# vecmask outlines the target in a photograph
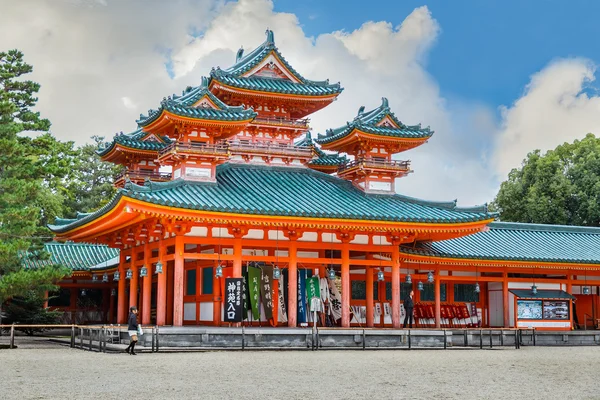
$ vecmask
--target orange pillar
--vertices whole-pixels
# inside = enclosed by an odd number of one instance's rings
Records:
[[[152,277],[152,266],[150,263],[151,254],[150,243],[146,242],[144,245],[144,265],[147,270],[147,276],[143,278],[143,295],[142,300],[143,304],[142,309],[142,324],[146,325],[150,324],[151,320],[151,299]]]
[[[234,258],[233,263],[233,278],[242,278],[242,237],[238,235],[234,238],[233,253]]]
[[[290,238],[288,252],[289,259],[288,268],[288,303],[287,307],[288,325],[290,327],[297,327],[297,311],[298,289],[297,257],[297,242]]]
[[[173,293],[173,326],[183,326],[183,305],[184,283],[184,259],[183,255],[184,251],[184,236],[178,234],[175,239],[175,253],[173,277],[174,282]]]
[[[370,266],[366,266],[366,325],[370,328],[374,326],[374,298],[373,300],[374,295],[373,284],[374,286],[373,270]]]
[[[219,280],[223,278],[217,278],[213,272],[213,320],[216,326],[219,326],[221,322],[221,304],[222,299],[221,294],[221,281]]]
[[[508,281],[508,275],[505,271],[503,274],[502,290],[503,288],[503,324],[505,328],[509,328],[510,326],[509,313],[509,304]]]
[[[173,265],[175,264],[171,261],[167,270],[167,291],[166,295],[167,299],[166,314],[166,325],[173,325],[173,299],[174,283],[173,285],[174,279],[174,270]]]
[[[344,240],[342,244],[341,258],[342,260],[341,269],[342,291],[342,327],[350,327],[350,300],[351,296],[350,271],[349,244],[348,240]]]
[[[435,272],[434,294],[435,300],[435,328],[441,328],[441,289],[440,274],[438,269]]]
[[[164,260],[166,253],[166,247],[162,241],[159,242],[158,259],[163,265],[163,273],[157,274],[157,292],[156,315],[156,325],[162,326],[166,324],[166,319],[167,297],[166,291],[167,269],[167,264]]]
[[[401,325],[400,316],[400,270],[399,249],[398,245],[392,245],[391,259],[392,265],[392,325],[394,329],[399,329]]]
[[[130,281],[129,303],[129,307],[137,306],[138,300],[138,269],[135,264],[137,255],[138,248],[137,250],[136,247],[132,247],[131,260],[131,265],[130,267],[132,271],[132,277]]]
[[[118,287],[117,324],[123,324],[127,322],[127,305],[126,292],[125,269],[125,261],[126,257],[123,249],[121,249],[120,256],[120,261],[118,269],[120,276],[118,283]]]

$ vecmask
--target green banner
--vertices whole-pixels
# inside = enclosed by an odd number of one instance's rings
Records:
[[[254,320],[259,320],[260,316],[259,312],[260,292],[261,277],[262,273],[260,268],[249,266],[248,269],[248,279],[249,295],[252,314]]]
[[[320,287],[319,278],[320,277],[316,276],[311,277],[313,278],[307,279],[306,283],[307,297],[308,304],[310,305],[312,297],[313,298],[320,298]]]
[[[247,320],[248,318],[248,312],[249,306],[248,302],[249,300],[248,277],[248,272],[247,267],[243,267],[242,269],[243,285],[243,291],[242,298],[243,310],[242,314],[243,320]]]

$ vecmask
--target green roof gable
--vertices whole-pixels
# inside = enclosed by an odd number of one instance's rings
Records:
[[[23,257],[22,263],[25,268],[35,268],[52,265],[62,265],[74,271],[99,271],[112,268],[119,263],[118,259],[120,250],[111,248],[104,245],[99,245],[80,243],[66,242],[68,243],[49,242],[44,245],[44,250],[50,254],[50,259],[41,260],[25,257]]]
[[[99,156],[103,156],[109,153],[119,144],[126,147],[136,149],[142,150],[159,151],[168,145],[172,141],[167,137],[161,137],[162,142],[154,140],[141,140],[149,134],[140,128],[137,130],[128,134],[116,134],[112,142],[107,146],[98,150],[97,153]]]
[[[600,228],[594,228],[516,223],[494,222],[488,225],[489,230],[460,238],[436,242],[420,243],[415,248],[409,247],[401,247],[401,251],[411,254],[433,256],[445,258],[457,258],[483,260],[501,260],[530,262],[583,263],[600,264]]]
[[[330,84],[328,80],[322,81],[312,81],[305,78],[292,67],[283,56],[275,45],[273,31],[267,29],[266,34],[267,38],[262,44],[248,54],[244,56],[242,48],[238,51],[235,64],[227,69],[213,68],[211,72],[211,78],[226,85],[246,89],[274,93],[295,94],[309,96],[319,96],[335,94],[339,94],[342,90],[340,83]],[[284,66],[300,83],[297,83],[287,79],[268,78],[255,76],[247,77],[242,76],[265,60],[273,52]]]
[[[48,226],[55,232],[65,232],[93,220],[107,212],[124,196],[155,204],[172,206],[185,209],[258,215],[364,220],[377,221],[452,224],[487,220],[496,216],[484,209],[466,211],[456,206],[456,202],[430,202],[399,195],[384,195],[366,194],[345,180],[307,168],[252,166],[227,163],[217,167],[216,183],[207,183],[179,180],[168,182],[148,182],[146,187],[127,183],[112,201],[94,214],[69,222],[61,220],[56,224]]]
[[[428,128],[422,128],[421,125],[408,126],[404,124],[391,112],[387,98],[382,98],[382,104],[378,107],[368,112],[364,112],[364,106],[359,109],[358,115],[344,126],[337,128],[327,130],[325,135],[318,135],[315,141],[320,144],[324,144],[332,142],[349,135],[355,128],[364,132],[387,137],[406,138],[412,139],[427,138],[432,136],[434,132]],[[398,127],[389,125],[385,126],[378,126],[376,125],[387,117]]]
[[[252,119],[257,115],[251,108],[245,109],[240,106],[228,106],[211,93],[208,89],[208,79],[203,76],[201,85],[194,88],[188,88],[183,92],[182,96],[173,95],[163,99],[160,106],[157,110],[149,110],[148,115],[140,115],[140,118],[136,121],[140,127],[147,126],[156,120],[164,110],[183,117],[222,121],[240,121]],[[215,105],[218,108],[193,107],[194,104],[204,96],[208,97]]]

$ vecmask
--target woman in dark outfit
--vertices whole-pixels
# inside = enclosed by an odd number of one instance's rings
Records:
[[[138,340],[138,326],[137,317],[138,311],[136,306],[130,308],[130,312],[128,320],[128,331],[130,338],[130,343],[126,350],[127,353],[131,355],[136,355],[134,349],[136,344]]]

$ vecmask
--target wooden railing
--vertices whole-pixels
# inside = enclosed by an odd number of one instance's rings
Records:
[[[408,171],[410,168],[410,161],[380,160],[369,158],[360,158],[348,162],[344,164],[340,165],[339,170],[340,172],[359,166],[374,168],[390,169],[399,170],[404,170]]]
[[[159,158],[168,153],[174,152],[175,153],[183,153],[206,154],[227,154],[228,148],[226,144],[208,144],[189,142],[178,142],[180,141],[172,143],[163,149],[159,152]]]
[[[308,147],[303,147],[284,144],[270,143],[256,143],[248,142],[248,143],[237,141],[228,142],[230,151],[235,152],[264,153],[286,155],[295,155],[303,157],[312,157],[312,149]]]
[[[159,172],[140,171],[132,170],[127,170],[115,176],[115,181],[118,181],[122,179],[128,178],[131,180],[143,180],[147,178],[154,181],[163,181],[170,180],[172,175],[171,173]]]
[[[96,348],[98,352],[106,352],[108,343],[114,344],[120,342],[121,332],[127,330],[127,325],[78,325],[74,324],[68,325],[59,325],[10,324],[12,325],[0,325],[0,332],[4,329],[9,329],[10,332],[9,345],[10,350],[15,348],[15,330],[30,329],[44,331],[55,329],[66,330],[70,330],[70,348],[77,348],[92,351]],[[151,352],[158,352],[158,333],[159,327],[154,325],[142,326],[144,334],[151,334]]]
[[[301,119],[297,120],[285,118],[267,117],[256,117],[253,122],[255,124],[277,125],[284,126],[288,126],[302,128],[308,128],[309,119]]]

